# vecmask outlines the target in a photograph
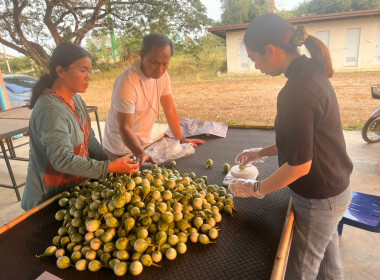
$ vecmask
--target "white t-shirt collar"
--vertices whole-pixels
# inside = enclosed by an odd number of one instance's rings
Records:
[[[136,60],[132,66],[133,70],[137,73],[144,82],[148,82],[154,80],[153,78],[149,78],[145,76],[141,69],[141,60],[140,58]]]

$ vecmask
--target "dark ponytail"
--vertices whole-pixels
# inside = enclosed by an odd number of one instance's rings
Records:
[[[34,86],[32,90],[32,95],[29,104],[29,109],[33,109],[34,106],[36,102],[39,97],[43,92],[46,88],[51,88],[53,84],[54,80],[50,74],[44,74],[44,75],[40,77],[40,78]]]
[[[32,90],[32,96],[30,101],[29,108],[32,109],[40,96],[47,89],[52,87],[55,81],[58,77],[56,71],[56,66],[62,66],[62,68],[67,69],[71,64],[80,59],[84,57],[88,57],[91,58],[91,55],[85,50],[81,47],[75,44],[66,42],[57,46],[54,51],[49,62],[49,73],[42,76],[35,85]]]
[[[244,42],[247,48],[258,53],[265,54],[265,47],[270,44],[281,47],[287,53],[293,55],[298,53],[298,47],[304,44],[310,53],[312,61],[330,78],[333,74],[332,64],[330,54],[328,49],[320,40],[313,36],[307,34],[303,26],[300,26],[295,30],[291,24],[278,15],[272,13],[268,13],[256,17],[254,21],[248,27],[244,37]]]
[[[330,55],[330,53],[327,47],[322,41],[317,38],[313,36],[309,35],[304,44],[308,50],[310,54],[312,59],[326,74],[328,78],[332,77],[334,72],[332,67],[332,63]]]

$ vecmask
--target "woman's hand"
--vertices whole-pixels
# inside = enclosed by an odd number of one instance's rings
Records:
[[[256,180],[250,179],[234,179],[229,185],[228,187],[234,196],[247,198],[248,197],[253,197],[261,199],[265,196],[259,192],[261,191],[259,190],[255,193],[254,186]]]
[[[126,157],[122,157],[112,161],[111,161],[109,166],[108,173],[137,173],[139,170],[139,163],[130,163],[134,161],[130,158]]]
[[[235,162],[241,164],[239,165],[245,166],[251,163],[256,163],[261,161],[262,157],[259,152],[263,149],[261,148],[253,148],[251,149],[245,150],[236,157]]]

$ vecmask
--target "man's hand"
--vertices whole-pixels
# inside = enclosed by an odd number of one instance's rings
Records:
[[[137,173],[139,170],[139,164],[137,163],[131,163],[133,160],[127,157],[122,157],[110,162],[110,163],[108,171],[110,173]]]
[[[136,160],[140,165],[141,167],[145,162],[149,162],[153,164],[156,163],[155,160],[144,151],[143,151],[139,154],[134,155],[136,156]]]
[[[197,147],[198,144],[204,144],[205,141],[200,139],[189,139],[183,138],[180,142],[181,144],[190,143],[192,144],[194,148]]]

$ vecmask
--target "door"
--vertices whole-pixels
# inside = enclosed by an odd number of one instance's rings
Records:
[[[346,34],[346,43],[345,50],[344,61],[343,65],[347,67],[354,67],[358,65],[359,46],[360,44],[360,35],[361,29],[359,28],[348,28]]]
[[[375,64],[380,64],[380,25],[377,30],[376,44],[375,51]]]
[[[328,30],[326,31],[317,31],[316,33],[316,37],[322,41],[327,47],[328,49],[329,47],[329,32]]]
[[[240,40],[239,55],[239,70],[243,72],[251,71],[250,70],[250,58],[249,58],[246,50],[245,45],[243,40]]]

